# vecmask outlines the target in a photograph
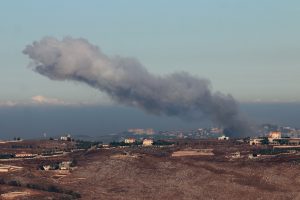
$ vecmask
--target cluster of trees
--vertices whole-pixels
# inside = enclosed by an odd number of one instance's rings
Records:
[[[154,141],[153,145],[163,146],[166,145],[171,145],[176,143],[168,141],[162,140],[156,140],[158,141]]]
[[[31,145],[22,145],[18,144],[15,144],[11,145],[11,148],[33,148],[33,146]]]
[[[295,148],[286,148],[282,149],[280,148],[276,148],[274,149],[260,149],[256,151],[257,154],[266,155],[274,155],[282,153],[289,153],[291,151],[299,151],[299,149]]]
[[[6,181],[2,178],[0,178],[0,185],[6,185],[18,187],[26,187],[30,189],[40,190],[50,192],[59,193],[69,195],[74,199],[75,198],[81,198],[81,195],[78,193],[71,190],[68,190],[60,188],[54,185],[48,185],[31,183],[23,184],[18,180],[12,180]]]
[[[76,147],[79,149],[90,149],[92,147],[96,146],[96,147],[102,144],[102,142],[96,141],[90,141],[76,140]]]
[[[13,154],[0,154],[0,159],[8,159],[13,158],[16,156]]]
[[[29,183],[25,185],[27,186],[25,187],[32,189],[41,190],[49,192],[60,193],[70,195],[74,198],[81,198],[81,195],[78,193],[71,190],[66,190],[58,187],[54,185],[45,186],[37,184]]]
[[[141,141],[137,141],[133,143],[125,143],[124,141],[120,142],[113,141],[112,143],[111,141],[109,145],[112,147],[125,146],[129,146],[142,145],[142,142]]]
[[[261,145],[262,144],[266,145],[269,144],[269,141],[267,137],[263,137],[262,139],[264,139],[261,141]]]
[[[289,144],[289,140],[287,139],[275,139],[274,141],[278,142],[280,145],[288,145]]]

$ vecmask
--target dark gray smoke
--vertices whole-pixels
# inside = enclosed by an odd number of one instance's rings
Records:
[[[226,131],[228,135],[235,136],[247,135],[249,130],[247,124],[243,119],[239,111],[238,104],[231,95],[223,94],[219,92],[212,92],[211,86],[209,81],[205,79],[201,79],[188,73],[184,72],[175,73],[163,76],[156,75],[149,73],[145,67],[137,60],[133,58],[126,58],[118,56],[110,57],[102,53],[98,47],[91,44],[86,39],[74,39],[70,37],[66,37],[61,41],[51,37],[47,37],[39,41],[27,46],[23,52],[33,60],[32,66],[35,71],[53,80],[71,80],[85,83],[106,93],[116,102],[126,105],[140,108],[149,113],[159,115],[164,114],[170,116],[177,116],[186,119],[199,120],[206,116],[217,125],[222,126]]]

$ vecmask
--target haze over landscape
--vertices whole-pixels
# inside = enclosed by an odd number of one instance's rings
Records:
[[[65,132],[69,132],[75,135],[86,135],[96,137],[102,134],[108,134],[117,133],[137,126],[141,128],[147,128],[151,127],[157,130],[196,129],[200,127],[210,127],[214,125],[208,120],[187,122],[177,118],[171,117],[158,117],[154,115],[149,115],[137,109],[119,106],[106,106],[70,107],[52,106],[28,107],[0,108],[1,112],[0,118],[1,132],[1,137],[7,139],[20,135],[25,138],[41,138],[45,132],[49,136],[56,136]],[[299,115],[300,109],[298,104],[242,104],[241,108],[251,119],[255,119],[257,123],[283,124],[288,126],[299,127]],[[130,118],[126,117],[130,114]]]

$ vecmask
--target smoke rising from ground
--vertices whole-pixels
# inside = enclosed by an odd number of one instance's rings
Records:
[[[110,57],[106,55],[96,46],[91,44],[86,39],[75,39],[68,37],[60,40],[50,37],[46,37],[39,41],[36,41],[31,45],[26,46],[23,53],[29,56],[32,60],[31,66],[33,70],[53,80],[58,80],[62,81],[67,80],[82,82],[108,94],[114,101],[124,105],[137,107],[149,113],[159,115],[177,116],[184,119],[195,120],[201,120],[203,117],[208,118],[217,125],[219,125],[226,129],[228,135],[235,136],[245,135],[249,133],[248,124],[243,119],[240,113],[237,103],[231,95],[212,91],[210,83],[207,79],[202,79],[185,72],[180,72],[162,76],[151,74],[147,70],[139,61],[133,58],[126,58],[118,56]]]

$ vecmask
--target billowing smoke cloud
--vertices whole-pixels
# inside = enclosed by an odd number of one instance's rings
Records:
[[[156,75],[149,73],[145,67],[137,60],[133,58],[126,58],[118,56],[113,57],[109,57],[103,53],[97,46],[90,44],[86,39],[74,39],[70,37],[66,37],[61,41],[51,37],[47,37],[28,46],[24,49],[23,53],[29,56],[34,61],[31,65],[35,71],[53,80],[71,80],[85,83],[106,93],[115,101],[121,104],[140,108],[149,113],[159,115],[177,116],[186,119],[200,120],[204,117],[209,119],[226,129],[228,135],[235,136],[248,134],[248,128],[247,124],[242,118],[237,103],[231,95],[226,95],[219,92],[212,92],[211,86],[208,80],[199,78],[188,73],[184,72],[175,73],[163,76]]]

